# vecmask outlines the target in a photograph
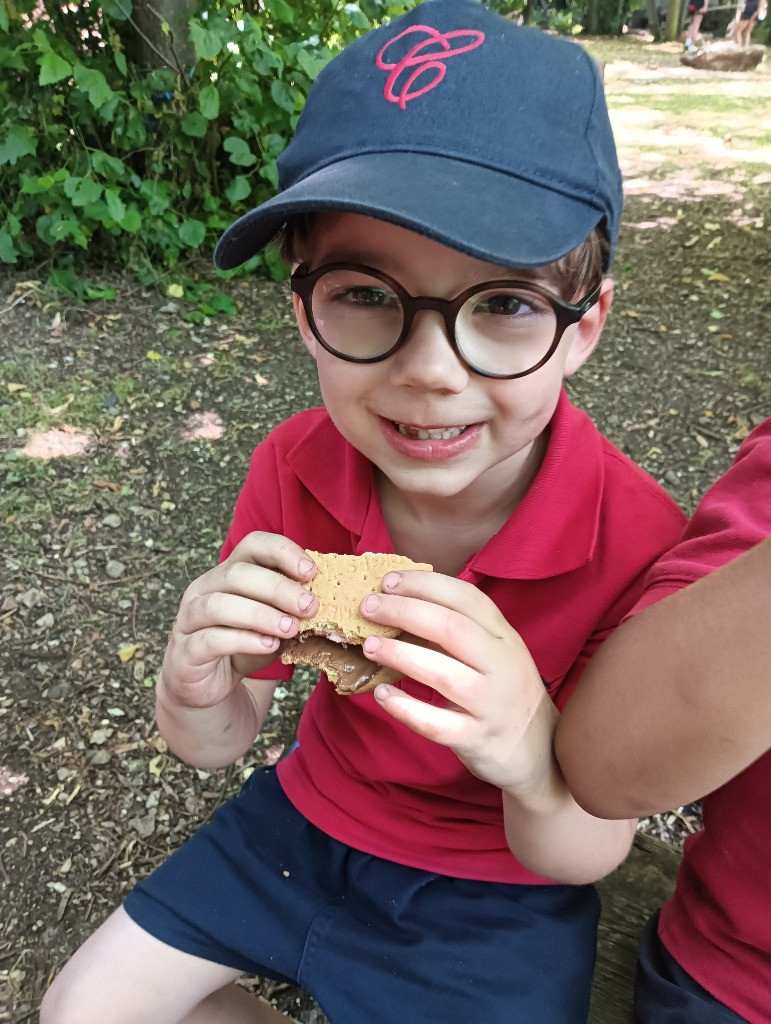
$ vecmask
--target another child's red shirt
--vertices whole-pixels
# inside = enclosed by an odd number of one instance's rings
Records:
[[[551,425],[551,434],[544,462],[528,493],[501,530],[470,560],[459,575],[488,594],[530,649],[547,688],[558,706],[563,706],[590,656],[641,596],[643,577],[654,561],[681,536],[685,517],[655,481],[604,439],[587,416],[573,407],[563,392]],[[503,882],[540,883],[546,881],[516,862],[504,836],[500,790],[475,778],[450,750],[417,736],[381,710],[371,694],[342,698],[323,677],[311,694],[299,725],[299,747],[277,767],[282,788],[295,807],[322,831],[359,850],[403,864],[451,876]],[[341,437],[323,408],[299,414],[281,425],[256,449],[222,554],[223,559],[249,531],[260,530],[286,535],[305,548],[343,553],[393,550],[377,496],[371,464]],[[437,697],[432,689],[406,678],[400,685],[428,702]],[[286,680],[292,671],[276,663],[258,676]]]
[[[659,926],[661,941],[676,960],[701,986],[751,1024],[771,1023],[771,751],[722,787],[703,799],[704,830],[687,839],[674,897],[662,909]],[[771,536],[771,419],[767,420],[743,443],[733,467],[705,494],[680,544],[654,567],[637,611],[699,579]],[[726,690],[730,692],[731,679],[725,679]]]

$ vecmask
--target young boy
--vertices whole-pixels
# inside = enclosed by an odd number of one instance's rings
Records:
[[[703,797],[704,830],[687,839],[675,893],[650,923],[641,941],[635,1015],[639,1024],[767,1024],[771,1019],[771,900],[769,882],[771,831],[768,798],[771,787],[771,632],[768,625],[771,589],[771,418],[746,439],[732,468],[704,496],[681,542],[654,567],[638,609],[643,610],[622,626],[585,674],[577,698],[560,722],[555,742],[561,765],[584,806],[608,817],[646,814]]]
[[[644,571],[681,533],[684,517],[657,484],[602,438],[561,389],[596,345],[612,299],[608,268],[622,210],[620,177],[598,70],[582,48],[508,22],[470,0],[426,3],[349,46],[317,79],[281,165],[281,193],[231,227],[215,251],[220,267],[240,265],[284,227],[300,336],[316,365],[325,406],[290,418],[257,447],[218,566],[193,583],[182,599],[157,686],[157,723],[173,751],[196,766],[230,765],[248,749],[265,718],[276,682],[289,676],[278,655],[317,603],[306,587],[316,570],[305,549],[350,554],[393,551],[433,565],[435,571],[392,572],[362,605],[363,614],[419,637],[425,644],[368,639],[367,656],[404,674],[400,684],[344,698],[322,677],[301,718],[298,747],[276,768],[254,773],[239,794],[132,894],[72,959],[43,1001],[42,1024],[268,1022],[278,1016],[229,983],[245,972],[298,982],[316,998],[334,1024],[491,1020],[584,1024],[588,1010],[598,907],[592,881],[616,867],[628,851],[634,824],[596,820],[576,806],[550,753],[555,723],[587,660],[637,600]],[[536,656],[529,675],[511,676],[524,640]]]

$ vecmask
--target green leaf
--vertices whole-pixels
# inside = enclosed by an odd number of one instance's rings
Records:
[[[371,23],[361,9],[358,3],[346,3],[343,10],[349,21],[358,29],[367,30],[371,27]]]
[[[225,194],[227,198],[231,203],[235,203],[248,197],[252,191],[248,179],[242,175],[237,175],[231,182],[225,190]]]
[[[226,293],[218,292],[211,296],[207,304],[214,312],[220,312],[229,316],[235,314],[236,310],[236,306],[232,299]]]
[[[203,138],[206,134],[208,127],[208,122],[202,114],[196,111],[192,111],[185,115],[181,122],[181,128],[183,133],[192,137]]]
[[[24,156],[35,154],[37,144],[33,135],[26,127],[16,124],[11,124],[7,129],[4,140],[0,144],[0,166],[7,164],[15,165],[18,159]]]
[[[52,287],[80,297],[83,292],[83,284],[75,271],[69,267],[65,268],[62,267],[52,270],[48,278],[47,283]]]
[[[263,161],[259,171],[260,176],[269,181],[274,190],[278,188],[278,175],[277,162],[274,160]]]
[[[19,53],[6,47],[0,47],[0,68],[7,70],[22,70],[26,71],[26,64]]]
[[[17,263],[17,254],[11,237],[8,232],[4,230],[0,230],[0,263],[13,264]]]
[[[9,30],[9,19],[7,9],[4,0],[0,0],[0,30],[7,33]],[[9,260],[4,262],[10,262]]]
[[[253,166],[257,161],[257,159],[244,139],[237,136],[230,136],[223,141],[223,147],[229,155],[230,161],[238,166]]]
[[[103,186],[89,177],[80,177],[70,176],[64,183],[63,190],[70,199],[73,206],[83,207],[98,200],[102,194]]]
[[[189,219],[182,222],[178,229],[178,236],[183,245],[193,248],[198,248],[204,240],[206,233],[205,225],[200,221],[193,219]]]
[[[140,229],[142,222],[140,214],[136,207],[132,207],[127,210],[125,215],[120,222],[120,227],[125,231],[134,234]]]
[[[122,51],[115,51],[113,55],[115,65],[123,76],[127,76],[128,70],[127,61],[125,55]]]
[[[286,139],[280,134],[274,132],[270,132],[260,137],[260,147],[264,157],[276,157],[284,150],[286,143]]]
[[[33,176],[26,176],[22,179],[20,191],[23,195],[38,195],[48,191],[54,180],[49,177],[50,185],[43,184],[43,179]]]
[[[99,287],[86,284],[84,290],[83,298],[87,301],[93,301],[98,300],[111,301],[116,298],[116,289],[111,287]]]
[[[204,118],[212,121],[218,117],[220,110],[220,99],[218,89],[213,85],[207,85],[200,90],[199,97],[199,109]]]
[[[218,55],[222,47],[222,38],[215,32],[210,29],[206,29],[198,22],[191,19],[190,26],[190,33],[193,43],[196,55],[199,60],[210,60]]]
[[[264,5],[265,9],[275,20],[289,24],[294,24],[295,18],[294,10],[283,0],[264,0]]]
[[[294,95],[287,85],[282,80],[272,80],[270,88],[271,96],[276,104],[278,106],[289,113],[293,113],[295,109]]]
[[[50,226],[49,233],[53,242],[58,242],[70,238],[83,248],[87,246],[87,239],[81,229],[79,222],[73,219],[62,219],[57,221],[53,221]]]
[[[103,11],[111,18],[117,21],[124,21],[130,18],[133,12],[133,5],[132,0],[103,0],[100,4]]]
[[[122,180],[129,170],[120,159],[108,154],[102,150],[93,150],[91,153],[91,166],[94,172],[113,181]]]
[[[40,67],[40,71],[38,81],[38,85],[44,85],[53,84],[71,75],[73,70],[71,65],[51,49],[47,49],[38,60]]]
[[[313,54],[302,48],[297,51],[297,63],[312,82],[328,62],[330,58],[321,58]]]
[[[120,224],[126,215],[126,207],[116,191],[112,190],[106,189],[104,193],[104,199],[109,213],[113,220]]]
[[[100,71],[87,68],[79,63],[74,69],[74,79],[77,86],[81,91],[86,93],[89,101],[94,108],[98,109],[114,97],[113,91]]]

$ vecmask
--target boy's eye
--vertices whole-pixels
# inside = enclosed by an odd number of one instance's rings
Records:
[[[532,307],[524,295],[516,293],[494,293],[482,296],[476,300],[474,309],[475,313],[487,314],[497,316],[513,316],[529,312]]]
[[[360,307],[371,308],[387,308],[398,306],[398,300],[394,294],[386,289],[368,286],[355,286],[339,290],[337,297],[337,301]]]

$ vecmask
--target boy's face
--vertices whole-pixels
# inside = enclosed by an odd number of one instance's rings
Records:
[[[518,379],[490,379],[473,372],[457,357],[448,340],[443,318],[431,309],[418,312],[405,344],[386,360],[368,364],[347,362],[326,351],[315,339],[298,296],[294,294],[295,308],[302,339],[317,364],[322,396],[331,418],[344,437],[365,455],[399,491],[409,495],[442,498],[474,494],[495,501],[511,491],[532,467],[528,454],[548,425],[558,401],[563,379],[579,368],[595,347],[611,302],[612,284],[604,283],[600,299],[578,323],[567,328],[556,351],[539,370]],[[560,298],[554,285],[536,271],[513,271],[470,257],[404,228],[356,214],[330,213],[319,216],[310,239],[301,246],[300,257],[312,270],[333,262],[359,264],[383,272],[399,282],[411,295],[452,298],[469,287],[493,280],[533,281]],[[421,437],[416,433],[441,429],[457,437]]]

